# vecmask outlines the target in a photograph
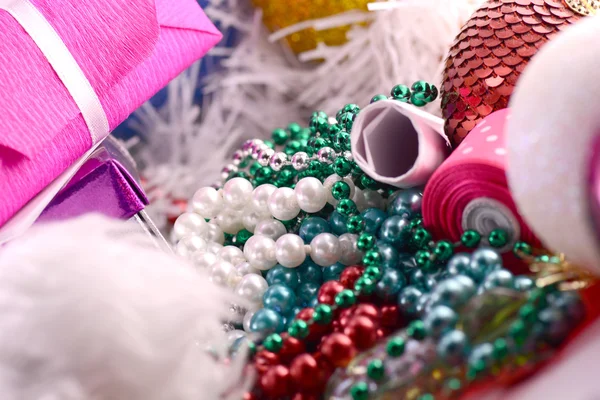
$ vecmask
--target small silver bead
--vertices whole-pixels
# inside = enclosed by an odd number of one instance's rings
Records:
[[[343,154],[343,156],[346,160],[351,161],[353,161],[353,157],[351,152],[349,151],[345,151]]]
[[[298,152],[293,155],[291,160],[292,166],[295,170],[299,171],[303,171],[307,169],[309,164],[309,157],[307,153],[303,152]]]
[[[242,150],[247,152],[251,150],[252,150],[253,144],[254,146],[254,141],[252,140],[248,140],[244,142],[242,146]]]
[[[275,171],[280,171],[286,163],[287,161],[287,156],[285,153],[281,152],[277,152],[271,157],[269,165]]]
[[[268,166],[271,159],[275,152],[272,149],[268,148],[260,151],[258,155],[258,161],[260,165],[264,167]]]
[[[328,147],[323,147],[318,151],[317,156],[319,161],[323,163],[330,164],[334,161],[334,156],[335,152],[332,148]]]
[[[232,173],[238,172],[239,168],[236,165],[232,164],[228,164],[225,168],[227,169]]]
[[[232,156],[232,163],[237,166],[243,161],[244,157],[244,153],[242,150],[238,150],[234,152]]]

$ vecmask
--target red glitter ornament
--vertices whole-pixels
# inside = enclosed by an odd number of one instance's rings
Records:
[[[279,364],[279,358],[277,354],[264,350],[257,352],[255,359],[255,366],[259,374],[263,374],[269,369],[273,366]]]
[[[324,283],[319,290],[317,298],[320,303],[331,305],[335,304],[335,296],[339,293],[346,288],[338,281],[329,281]]]
[[[348,267],[341,273],[339,281],[346,289],[353,289],[356,282],[362,275],[365,267],[355,266]]]
[[[312,392],[320,386],[321,382],[318,378],[319,374],[319,365],[315,358],[309,354],[303,354],[296,357],[292,362],[290,368],[290,373],[297,389],[302,392]]]
[[[277,365],[268,369],[264,375],[259,379],[260,387],[266,396],[272,399],[280,399],[291,393],[292,384],[290,372],[287,367],[281,365]]]
[[[365,316],[359,316],[354,316],[349,322],[344,330],[344,334],[350,338],[358,349],[363,350],[370,348],[377,342],[377,326],[373,320]]]
[[[352,341],[347,335],[335,332],[331,334],[326,338],[323,341],[320,348],[322,354],[336,367],[346,367],[356,354],[357,350]]]
[[[441,93],[443,114],[446,121],[445,130],[453,146],[458,146],[471,130],[484,118],[493,112],[507,107],[509,98],[520,75],[530,60],[544,44],[554,36],[582,17],[571,9],[564,0],[488,0],[474,14],[464,27],[452,46],[447,59]]]

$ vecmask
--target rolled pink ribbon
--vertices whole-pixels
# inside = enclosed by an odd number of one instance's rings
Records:
[[[367,175],[381,182],[400,188],[409,188],[425,184],[439,165],[443,162],[449,153],[449,145],[443,129],[444,123],[442,119],[434,116],[412,105],[393,100],[381,100],[366,107],[360,112],[353,125],[351,136],[352,152],[355,161]]]
[[[91,85],[106,116],[109,129],[113,129],[146,100],[218,42],[221,36],[194,0],[146,0],[140,1],[118,0],[28,0],[57,33]],[[92,147],[94,142],[80,109],[44,54],[19,22],[8,11],[0,10],[0,103],[4,114],[0,121],[0,226],[71,166]],[[0,5],[11,6],[14,1],[3,0]],[[0,231],[0,241],[9,235]]]

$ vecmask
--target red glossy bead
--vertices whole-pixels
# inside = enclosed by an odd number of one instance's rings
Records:
[[[398,305],[386,305],[381,308],[381,324],[385,327],[393,328],[397,327],[400,323],[400,313]]]
[[[377,329],[376,333],[377,337],[377,341],[378,340],[385,338],[387,336],[387,332],[383,329]]]
[[[263,374],[271,367],[275,365],[279,364],[279,358],[277,354],[264,350],[257,352],[254,360],[255,366],[259,374]]]
[[[311,324],[309,330],[309,336],[304,340],[310,342],[316,342],[320,341],[322,337],[332,330],[332,326],[330,323],[329,325]],[[305,308],[298,313],[296,318],[301,319],[305,321],[309,321],[312,317],[314,312],[314,308]]]
[[[281,335],[283,339],[283,345],[279,352],[277,353],[282,363],[288,363],[292,361],[296,356],[304,352],[306,349],[304,342],[296,338],[291,337],[286,333]]]
[[[354,289],[354,285],[357,280],[363,275],[364,268],[359,266],[349,266],[341,273],[339,281],[345,288],[350,289]]]
[[[319,400],[321,397],[319,395],[307,393],[303,393],[297,392],[292,398],[292,400]]]
[[[258,397],[253,393],[245,393],[243,397],[243,400],[258,400]]]
[[[319,371],[319,367],[317,362],[313,356],[309,354],[303,354],[296,357],[292,362],[290,368],[290,373],[294,382],[295,387],[300,391],[305,392],[311,392],[319,386],[320,382],[318,378]]]
[[[352,340],[358,349],[363,350],[370,348],[377,342],[377,326],[370,318],[363,316],[354,316],[349,322],[344,331],[344,334]]]
[[[337,281],[329,281],[324,283],[319,290],[318,295],[318,301],[321,303],[332,305],[335,303],[335,296],[339,293],[346,288],[339,282]]]
[[[320,349],[322,354],[336,367],[346,367],[356,354],[357,351],[355,346],[351,339],[346,335],[341,333],[331,333],[322,343]]]
[[[376,323],[380,321],[381,315],[379,309],[375,306],[371,304],[359,304],[356,308],[356,309],[354,313],[355,316],[363,316],[367,317],[371,319]]]
[[[274,399],[280,399],[290,394],[291,394],[292,384],[290,372],[287,367],[281,365],[277,365],[268,369],[264,375],[260,379],[260,386],[264,394],[268,397]]]

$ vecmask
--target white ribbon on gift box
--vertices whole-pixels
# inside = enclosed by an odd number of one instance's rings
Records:
[[[30,201],[0,229],[0,244],[5,242],[21,234],[32,225],[50,202],[72,177],[90,155],[109,134],[109,126],[106,114],[93,88],[75,59],[56,31],[37,8],[28,0],[0,0],[0,9],[8,12],[23,28],[44,55],[76,103],[88,128],[93,147],[34,198]]]

